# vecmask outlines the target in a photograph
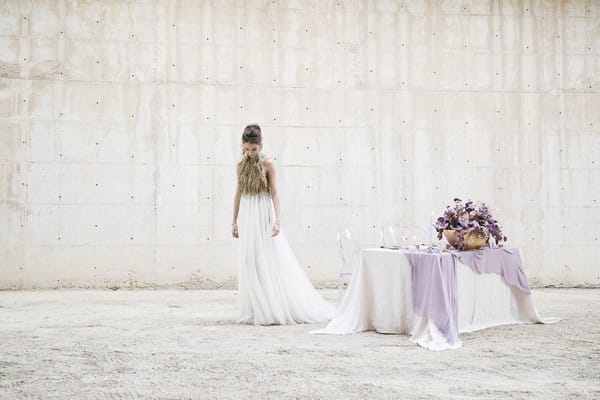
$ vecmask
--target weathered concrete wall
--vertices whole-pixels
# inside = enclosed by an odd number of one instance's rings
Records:
[[[600,1],[592,1],[258,1],[36,1],[14,0],[0,2],[0,288],[168,284],[235,285],[235,243],[229,232],[240,131],[249,122],[262,123],[266,152],[277,160],[282,197],[283,227],[313,281],[335,280],[338,266],[334,232],[346,224],[360,231],[362,245],[374,244],[380,224],[403,226],[402,233],[423,238],[431,211],[438,213],[456,196],[486,201],[499,215],[511,244],[522,248],[530,281],[537,284],[599,285],[600,273],[596,255],[600,242]]]

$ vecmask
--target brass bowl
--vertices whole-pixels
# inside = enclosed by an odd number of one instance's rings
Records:
[[[477,233],[467,233],[464,238],[463,243],[464,241],[465,246],[462,250],[471,250],[478,249],[482,247],[486,244],[488,239],[484,235]],[[455,230],[444,230],[443,233],[446,239],[451,246],[458,249],[457,239],[457,234]]]

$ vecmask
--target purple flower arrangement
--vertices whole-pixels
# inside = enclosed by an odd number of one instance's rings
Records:
[[[444,230],[455,230],[457,238],[456,247],[461,250],[465,248],[465,237],[470,234],[474,234],[483,236],[488,244],[492,237],[498,246],[502,241],[506,242],[507,238],[502,232],[497,220],[494,219],[485,203],[475,203],[470,200],[464,203],[461,199],[454,198],[454,206],[448,206],[442,216],[438,218],[435,224],[435,228],[437,232],[437,238],[441,241]]]

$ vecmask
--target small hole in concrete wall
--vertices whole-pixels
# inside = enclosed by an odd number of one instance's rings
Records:
[[[172,186],[174,189],[176,185],[174,184]]]
[[[131,199],[135,199],[134,198],[133,194],[132,196],[130,196]]]
[[[208,237],[205,239],[208,241],[210,241],[210,238]]]
[[[98,184],[98,183],[96,183],[95,185],[97,188]]]
[[[175,225],[172,225],[172,228],[175,228]]]
[[[99,226],[96,224],[93,226],[97,228]]]
[[[130,236],[130,240],[133,240],[135,238],[131,237]]]

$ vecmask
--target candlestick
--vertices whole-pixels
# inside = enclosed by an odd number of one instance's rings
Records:
[[[431,247],[433,240],[433,218],[434,214],[433,210],[430,214],[429,219],[428,233],[429,239],[429,244]]]

